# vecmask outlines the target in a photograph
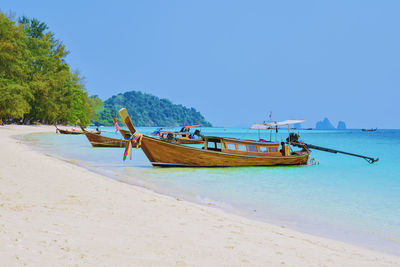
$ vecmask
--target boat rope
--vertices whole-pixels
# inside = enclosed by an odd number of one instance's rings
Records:
[[[129,155],[130,160],[132,160],[132,148],[136,143],[136,149],[138,149],[141,145],[143,135],[138,132],[134,132],[136,133],[132,134],[127,143],[124,154],[123,161],[124,159],[124,162]]]

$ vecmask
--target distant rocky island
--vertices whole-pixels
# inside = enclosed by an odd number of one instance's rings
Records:
[[[344,121],[340,121],[338,122],[338,126],[335,128],[329,120],[328,118],[324,118],[324,120],[320,121],[317,122],[316,125],[315,129],[322,130],[329,130],[338,129],[342,130],[347,129]]]
[[[337,129],[342,130],[347,129],[346,125],[344,121],[339,121],[338,124]]]
[[[193,108],[189,108],[179,104],[173,104],[169,99],[162,99],[150,94],[139,92],[141,91],[132,91],[115,95],[104,101],[102,106],[97,109],[97,120],[92,121],[93,124],[97,125],[113,125],[113,116],[120,122],[120,117],[118,114],[118,110],[124,107],[128,110],[134,125],[139,126],[177,126],[199,124],[205,127],[213,126],[205,119],[200,112]]]

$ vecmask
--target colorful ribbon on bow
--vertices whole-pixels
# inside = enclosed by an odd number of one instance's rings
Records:
[[[121,129],[120,128],[117,122],[115,122],[114,126],[116,130],[114,131],[117,132]]]
[[[123,160],[127,160],[126,159],[129,155],[130,159],[131,161],[132,159],[132,151],[131,153],[132,148],[134,145],[135,142],[136,144],[136,149],[138,149],[141,145],[142,138],[142,134],[135,132],[130,138],[127,143],[126,149],[125,150]]]

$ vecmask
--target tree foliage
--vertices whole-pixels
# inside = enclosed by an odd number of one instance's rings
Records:
[[[0,12],[0,117],[22,117],[30,111],[29,101],[33,97],[26,81],[28,77],[29,63],[31,60],[31,55],[25,41],[24,30],[21,25],[17,25],[6,16]]]
[[[57,40],[52,32],[48,31],[48,25],[36,19],[30,19],[24,16],[16,22],[0,12],[0,118],[15,118],[24,119],[25,122],[38,121],[50,123],[56,122],[75,123],[78,119],[86,126],[94,116],[96,107],[100,105],[98,97],[95,101],[88,96],[83,81],[78,72],[72,72],[65,59],[69,52],[61,41]]]
[[[193,108],[188,108],[181,105],[177,105],[166,99],[161,99],[155,96],[137,91],[132,91],[121,94],[113,96],[105,101],[103,106],[98,111],[98,120],[95,121],[95,124],[102,125],[113,125],[112,117],[119,119],[118,110],[123,107],[127,108],[128,111],[134,124],[138,126],[173,126],[190,125],[198,123],[203,126],[212,126],[209,122],[205,120],[201,114]]]

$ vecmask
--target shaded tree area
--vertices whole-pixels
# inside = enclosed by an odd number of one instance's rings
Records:
[[[137,91],[131,91],[123,94],[116,95],[104,101],[104,105],[97,109],[98,119],[93,122],[97,125],[113,125],[112,117],[116,117],[120,122],[120,117],[118,114],[119,109],[126,107],[135,126],[172,126],[191,125],[197,123],[205,127],[211,126],[211,124],[197,111],[193,108],[188,108],[181,105],[177,105],[166,99],[161,99],[155,96]]]
[[[45,123],[75,123],[79,119],[83,125],[88,125],[91,119],[96,119],[95,111],[102,103],[98,97],[89,97],[82,79],[78,72],[72,72],[65,59],[69,52],[60,40],[56,39],[54,33],[50,32],[46,24],[36,19],[31,19],[24,16],[15,21],[0,12],[0,119],[21,119],[26,123],[38,122]]]

